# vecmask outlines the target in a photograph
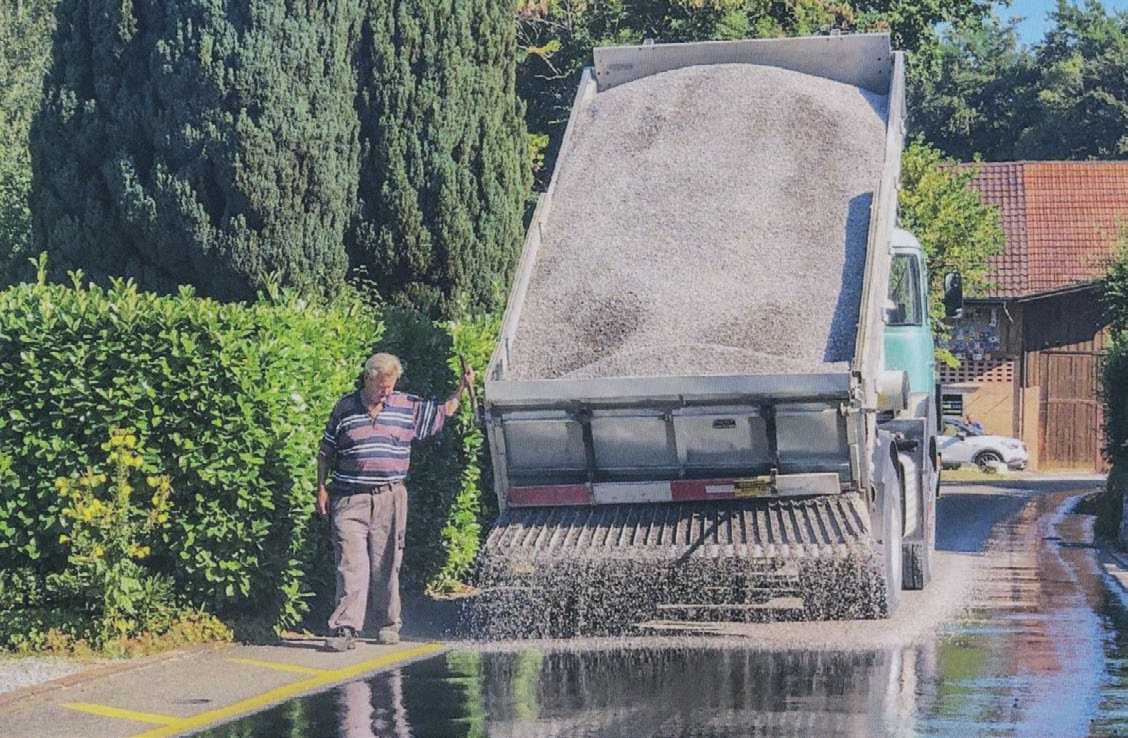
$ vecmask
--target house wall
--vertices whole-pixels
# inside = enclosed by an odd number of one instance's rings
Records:
[[[944,344],[960,362],[958,367],[940,366],[938,371],[943,394],[962,396],[963,416],[975,417],[989,433],[1018,437],[1020,412],[1015,408],[1018,397],[1016,386],[1018,358],[1021,354],[1021,326],[1018,315],[1002,301],[978,301],[965,304],[964,316],[951,324],[951,338]]]
[[[1010,436],[1014,435],[1013,428],[1014,406],[1014,387],[1013,382],[980,383],[974,391],[965,395],[965,415],[974,417],[981,423],[987,433]]]
[[[946,346],[961,360],[959,368],[939,367],[939,375],[944,394],[961,394],[964,414],[978,418],[988,432],[1020,438],[1028,445],[1031,469],[1070,469],[1103,471],[1102,444],[1101,364],[1107,347],[1101,307],[1093,288],[1010,303],[983,300],[967,306],[965,318],[952,325],[952,338]]]

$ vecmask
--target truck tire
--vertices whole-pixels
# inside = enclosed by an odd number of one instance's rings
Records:
[[[907,543],[904,548],[903,574],[904,578],[904,589],[911,590],[920,590],[925,588],[930,582],[932,578],[932,563],[934,559],[936,536],[936,504],[934,498],[930,500],[924,500],[926,507],[923,522],[922,540]]]
[[[920,590],[925,588],[931,579],[931,554],[928,543],[920,541],[904,544],[903,571],[903,589],[908,590]]]
[[[894,613],[899,602],[902,586],[904,557],[902,543],[903,532],[902,519],[902,486],[898,485],[887,490],[883,496],[881,513],[882,521],[882,553],[884,566],[885,590],[885,615],[890,616]]]
[[[936,506],[935,497],[931,488],[918,485],[906,485],[907,488],[914,486],[919,488],[920,526],[918,533],[914,533],[911,540],[903,541],[903,578],[902,585],[904,590],[920,590],[925,588],[932,578],[931,564],[935,547],[935,514]]]
[[[942,458],[938,450],[936,438],[934,435],[930,440],[929,449],[929,454],[935,479],[934,486],[935,497],[939,499],[941,492],[941,476],[943,468]]]

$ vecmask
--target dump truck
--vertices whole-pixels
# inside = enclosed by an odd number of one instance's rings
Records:
[[[925,255],[914,236],[896,227],[898,179],[905,124],[904,60],[885,33],[596,48],[579,84],[552,178],[533,215],[484,385],[484,419],[500,513],[479,553],[475,628],[485,637],[603,635],[705,622],[885,617],[892,612],[903,589],[922,589],[931,578],[940,465],[936,448],[939,420]],[[945,304],[959,301],[957,274]]]

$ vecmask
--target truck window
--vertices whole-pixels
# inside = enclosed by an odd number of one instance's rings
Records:
[[[911,254],[900,254],[893,257],[891,268],[889,298],[891,304],[888,325],[903,326],[914,326],[921,325],[922,312],[919,289],[920,283],[920,272],[917,257]]]

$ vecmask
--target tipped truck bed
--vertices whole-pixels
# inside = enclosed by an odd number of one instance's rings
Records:
[[[539,252],[550,226],[560,164],[534,215],[485,385],[486,420],[496,487],[502,512],[479,556],[480,598],[475,630],[487,637],[619,632],[642,620],[664,617],[739,620],[767,617],[875,617],[887,611],[883,524],[873,492],[890,475],[877,457],[888,457],[890,445],[878,441],[874,414],[882,368],[881,336],[903,125],[903,63],[883,35],[596,49],[596,69],[585,71],[561,149],[561,160],[568,155],[577,119],[600,92],[646,75],[693,64],[738,63],[772,64],[857,85],[889,97],[884,161],[870,200],[864,262],[852,351],[844,370],[793,373],[538,379],[515,380],[510,373],[512,353],[527,313]]]

